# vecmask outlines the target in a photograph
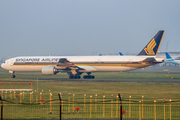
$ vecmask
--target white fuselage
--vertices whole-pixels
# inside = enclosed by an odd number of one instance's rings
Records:
[[[10,71],[41,71],[43,66],[52,66],[56,67],[57,63],[58,63],[59,59],[64,58],[71,62],[76,66],[86,69],[90,69],[91,72],[96,71],[124,71],[131,70],[135,69],[142,68],[155,64],[156,63],[152,63],[144,62],[142,61],[148,57],[138,56],[32,56],[30,57],[17,57],[6,60],[1,66],[3,68]]]

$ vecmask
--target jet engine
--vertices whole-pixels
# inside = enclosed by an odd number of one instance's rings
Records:
[[[42,74],[49,75],[54,75],[58,73],[58,70],[53,66],[43,66],[41,72],[42,70]]]

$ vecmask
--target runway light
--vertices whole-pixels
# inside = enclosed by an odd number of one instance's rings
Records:
[[[44,99],[39,100],[42,102],[44,102]]]

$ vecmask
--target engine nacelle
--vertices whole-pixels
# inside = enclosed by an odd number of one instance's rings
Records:
[[[42,70],[42,74],[49,75],[54,75],[59,72],[58,71],[54,66],[43,66],[41,72]]]

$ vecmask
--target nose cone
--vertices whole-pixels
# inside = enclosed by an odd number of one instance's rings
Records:
[[[2,68],[5,68],[5,64],[3,62],[1,65]]]

